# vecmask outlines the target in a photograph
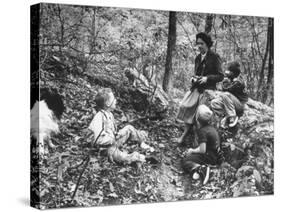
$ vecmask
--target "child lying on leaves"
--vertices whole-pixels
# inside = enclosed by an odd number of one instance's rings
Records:
[[[108,156],[111,161],[128,163],[129,164],[133,162],[145,162],[151,158],[137,152],[129,153],[120,150],[119,148],[129,139],[138,143],[142,149],[153,151],[155,150],[144,142],[148,140],[148,136],[146,132],[135,129],[133,126],[129,125],[126,126],[117,132],[114,117],[112,112],[116,107],[116,99],[111,89],[109,88],[104,88],[99,91],[95,98],[95,102],[98,109],[98,113],[94,117],[92,121],[89,126],[89,129],[94,133],[94,137],[93,142],[94,146],[102,147],[106,147]]]

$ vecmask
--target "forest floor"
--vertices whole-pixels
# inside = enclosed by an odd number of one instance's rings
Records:
[[[149,133],[149,143],[156,151],[152,153],[160,160],[160,164],[154,165],[149,163],[128,165],[109,162],[103,151],[99,150],[91,157],[81,178],[75,197],[72,201],[72,196],[75,190],[79,176],[85,164],[84,160],[87,156],[89,149],[88,141],[85,140],[85,131],[93,117],[93,100],[94,95],[93,91],[97,91],[102,85],[92,84],[83,78],[76,78],[72,77],[64,84],[66,109],[61,121],[60,127],[61,133],[53,137],[53,142],[58,147],[49,151],[44,159],[40,161],[40,184],[41,208],[54,208],[74,206],[90,206],[114,204],[146,203],[153,202],[186,200],[230,197],[235,196],[241,196],[236,188],[237,184],[237,169],[226,163],[219,167],[212,167],[209,182],[204,186],[198,181],[193,180],[187,175],[183,173],[180,164],[185,148],[178,146],[176,139],[182,134],[182,127],[175,124],[173,117],[169,116],[160,121],[156,120],[142,119],[140,114],[127,105],[122,94],[116,95],[119,103],[118,109],[122,113],[114,113],[119,129],[132,120],[136,120],[130,123],[138,129],[145,130]],[[245,195],[259,195],[273,193],[272,188],[265,192],[263,188],[257,188],[254,181],[251,185],[245,183],[243,190],[252,190]],[[139,148],[137,144],[129,143],[122,148],[129,152],[135,150],[147,155],[152,154]],[[59,87],[59,83],[50,81],[48,86]]]

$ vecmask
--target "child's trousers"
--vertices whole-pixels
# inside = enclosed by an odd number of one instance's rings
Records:
[[[194,169],[201,165],[216,165],[217,163],[217,156],[215,153],[211,153],[207,152],[209,153],[192,153],[184,158],[182,161],[182,166],[183,170],[187,173],[191,173]]]
[[[136,129],[132,126],[128,125],[126,126],[120,130],[118,132],[116,136],[116,140],[115,144],[108,148],[108,156],[111,161],[123,162],[127,163],[138,162],[145,162],[145,155],[141,154],[137,152],[129,153],[120,150],[119,147],[129,140],[135,141],[140,144],[144,143],[147,139],[147,134],[145,131],[141,131]]]
[[[211,107],[214,112],[217,116],[223,116],[224,114],[228,117],[235,116],[240,116],[243,114],[244,106],[238,99],[237,97],[236,97],[232,94],[228,92],[223,92],[216,98],[211,101]]]

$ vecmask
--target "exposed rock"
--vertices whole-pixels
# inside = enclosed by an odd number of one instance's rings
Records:
[[[150,80],[141,73],[140,73],[135,69],[131,68],[126,70],[126,75],[129,81],[135,89],[145,96],[148,103],[152,105],[157,113],[164,113],[167,109],[171,100],[170,96],[164,92],[161,86],[156,84],[154,81]]]
[[[261,189],[266,190],[265,193],[273,191],[273,158],[274,118],[274,109],[254,100],[249,99],[245,106],[244,113],[239,119],[239,123],[235,129],[224,130],[220,129],[220,134],[222,138],[222,144],[226,161],[230,163],[234,168],[239,168],[236,174],[236,180],[232,186],[233,196],[254,195],[259,195]],[[215,92],[207,92],[207,98],[210,100],[216,96],[220,91]]]

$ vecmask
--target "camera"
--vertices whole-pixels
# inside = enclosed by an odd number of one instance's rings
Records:
[[[201,76],[193,76],[191,79],[192,86],[198,85],[199,83],[200,78],[201,80]]]

